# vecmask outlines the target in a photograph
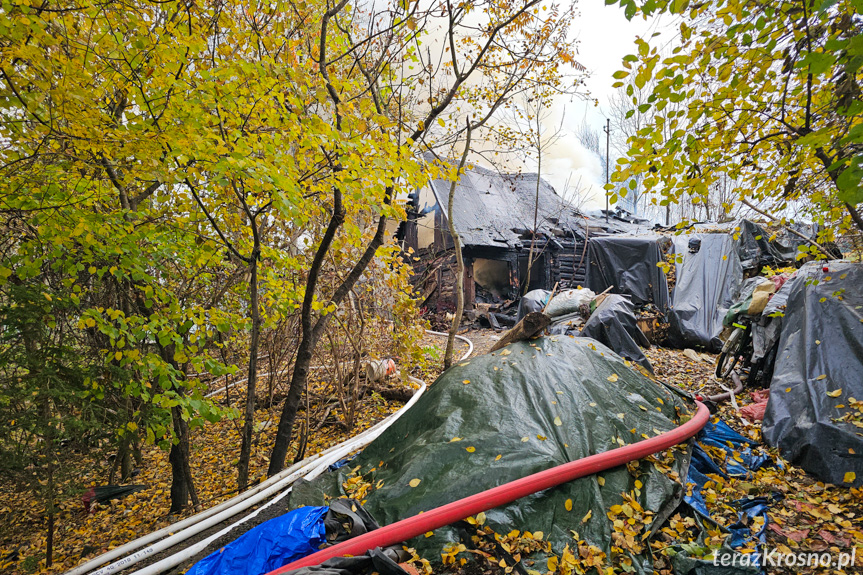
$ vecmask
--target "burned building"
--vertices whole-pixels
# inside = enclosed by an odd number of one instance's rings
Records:
[[[614,217],[605,220],[584,215],[557,193],[551,185],[536,174],[504,174],[474,165],[456,183],[453,204],[453,225],[460,238],[465,265],[465,305],[468,310],[476,303],[492,303],[517,299],[525,290],[525,283],[529,281],[528,289],[551,289],[556,283],[560,289],[587,285],[588,256],[587,245],[590,238],[632,230],[631,226]],[[451,181],[433,179],[428,185],[411,195],[408,205],[408,218],[399,231],[399,239],[405,252],[412,254],[416,274],[415,279],[417,290],[430,305],[449,310],[453,306],[456,267],[453,240],[448,231],[447,210]],[[534,251],[534,260],[529,275],[528,266],[532,242]]]

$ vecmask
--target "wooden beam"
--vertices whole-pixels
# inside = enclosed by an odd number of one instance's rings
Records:
[[[507,331],[497,343],[492,347],[490,351],[495,351],[500,349],[511,343],[528,339],[536,335],[545,329],[551,322],[551,318],[540,312],[531,312],[524,316],[511,330]]]

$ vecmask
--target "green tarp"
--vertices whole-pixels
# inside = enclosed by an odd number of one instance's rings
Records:
[[[352,472],[363,476],[362,483],[380,486],[366,495],[364,505],[380,524],[387,524],[551,467],[669,431],[680,423],[678,415],[692,412],[683,399],[593,339],[558,336],[513,344],[500,351],[467,360],[452,367],[432,385],[414,407],[346,467],[295,487],[290,506],[325,504],[326,498],[344,495],[343,484]],[[637,572],[652,573],[650,553],[640,536],[659,524],[677,505],[682,495],[681,480],[688,466],[689,449],[677,447],[663,462],[646,460],[591,476],[550,489],[487,512],[487,524],[503,535],[511,531],[542,531],[557,554],[568,544],[574,548],[573,530],[587,543],[600,548],[617,563],[631,561]],[[650,528],[627,523],[627,529],[639,532],[634,546],[621,542],[623,551],[611,553],[614,527],[607,514],[612,506],[624,503],[625,493],[656,518]],[[435,561],[448,542],[459,540],[456,529],[444,528],[410,542],[425,558]]]

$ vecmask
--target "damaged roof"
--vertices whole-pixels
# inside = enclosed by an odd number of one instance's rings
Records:
[[[586,226],[590,227],[589,235],[627,232],[631,226],[612,217],[609,222],[581,214],[574,206],[562,198],[546,180],[542,179],[535,173],[517,173],[505,174],[474,165],[461,176],[454,195],[453,222],[464,246],[514,248],[529,239],[534,220],[534,204],[537,192],[537,179],[539,178],[539,203],[537,233],[549,237],[574,235],[584,239]],[[431,181],[430,186],[441,209],[446,217],[451,182],[439,179]]]

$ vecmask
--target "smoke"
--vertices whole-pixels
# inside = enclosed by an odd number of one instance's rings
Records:
[[[575,133],[575,122],[566,116],[566,102],[555,102],[547,122],[549,130],[559,130],[556,139],[543,151],[542,166],[542,177],[551,183],[557,192],[577,208],[584,210],[604,208],[605,204],[604,175],[604,168],[598,155],[584,146]]]
[[[573,95],[560,95],[553,102],[548,114],[543,113],[542,132],[548,136],[542,144],[541,177],[550,183],[558,194],[578,209],[589,210],[605,207],[604,168],[598,155],[584,146],[577,136],[576,131],[581,122],[576,120],[576,113],[567,113],[568,108],[583,108],[588,98],[573,103]],[[507,153],[487,130],[473,132],[469,162],[502,172],[537,172],[539,167],[536,148]],[[449,57],[445,31],[445,21],[441,18],[429,18],[423,40],[423,55],[427,62],[432,62],[435,68]],[[463,125],[465,117],[471,115],[471,103],[461,101],[455,111],[450,110],[443,119],[446,124],[441,130],[435,125],[430,127],[431,141]],[[436,152],[455,160],[462,154],[461,142],[452,142]],[[512,108],[502,107],[490,123],[513,125]],[[582,86],[586,77],[568,65],[561,65],[561,74],[571,75],[574,81]],[[479,88],[486,79],[482,74],[476,74],[465,84],[470,89]],[[414,111],[418,116],[426,111],[428,104],[422,100],[414,101]],[[486,18],[482,13],[470,15],[467,24],[478,25]],[[520,93],[510,105],[519,106],[528,95]],[[451,79],[444,76],[434,80],[442,86],[447,85]],[[402,72],[409,74],[416,70],[409,64]]]

